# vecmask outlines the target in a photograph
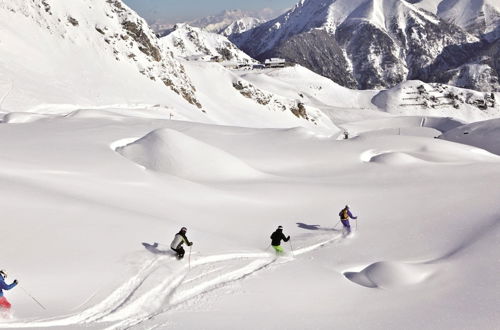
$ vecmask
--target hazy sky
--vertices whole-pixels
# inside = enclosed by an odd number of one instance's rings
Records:
[[[143,17],[150,21],[154,21],[158,19],[168,22],[173,23],[216,14],[226,9],[259,10],[266,8],[274,9],[279,11],[291,7],[300,0],[123,0],[126,4],[136,11]]]

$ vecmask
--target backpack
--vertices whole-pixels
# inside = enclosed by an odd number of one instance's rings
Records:
[[[348,210],[347,208],[344,208],[339,214],[342,220],[347,220],[349,219]]]

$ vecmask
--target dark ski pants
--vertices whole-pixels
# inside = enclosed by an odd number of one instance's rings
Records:
[[[341,220],[342,223],[345,229],[349,232],[351,231],[351,229],[350,225],[349,220]]]
[[[180,259],[182,259],[184,257],[185,251],[182,246],[181,246],[176,249],[172,249],[174,248],[171,249],[177,253],[177,257]]]

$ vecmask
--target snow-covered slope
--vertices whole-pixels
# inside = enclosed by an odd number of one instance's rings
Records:
[[[427,84],[420,81],[407,81],[389,90],[382,91],[375,96],[372,100],[373,103],[383,110],[393,114],[406,115],[411,113],[415,115],[430,115],[440,117],[453,117],[467,122],[471,122],[500,117],[500,103],[496,100],[500,97],[500,93],[485,93],[439,84]]]
[[[223,61],[250,63],[255,61],[237,47],[224,36],[222,35],[206,31],[202,29],[190,26],[186,24],[177,24],[168,34],[160,39],[162,47],[171,52],[177,57],[190,58],[197,56],[207,56],[211,58],[218,58]]]
[[[71,99],[73,103],[85,105],[128,103],[140,103],[146,100],[158,103],[177,99],[170,92],[178,93],[191,104],[199,106],[193,87],[183,68],[169,53],[162,51],[154,34],[143,20],[119,0],[99,1],[65,1],[61,0],[41,1],[20,1],[0,0],[0,33],[2,40],[0,51],[0,83],[3,88],[3,94],[12,89],[1,106],[11,110],[31,107],[45,103],[66,103]],[[174,102],[181,104],[185,103],[180,99]]]
[[[237,72],[242,78],[260,88],[289,99],[294,99],[307,105],[320,109],[326,114],[337,124],[347,122],[378,118],[384,117],[387,113],[400,116],[416,116],[449,117],[456,118],[468,123],[476,121],[500,117],[500,93],[486,93],[440,84],[427,84],[420,81],[407,81],[387,90],[380,91],[374,90],[361,91],[349,89],[341,86],[324,77],[318,75],[302,66],[297,65],[281,69],[276,69],[257,71],[245,71]]]
[[[293,95],[278,93],[268,86],[257,85],[237,72],[230,71],[219,64],[193,61],[183,63],[187,73],[193,81],[197,89],[197,94],[207,109],[207,116],[217,123],[229,123],[240,126],[267,127],[290,127],[301,126],[320,131],[328,135],[336,134],[339,130],[333,123],[331,118],[318,108],[316,104],[302,101]]]
[[[489,151],[498,155],[500,155],[500,119],[493,119],[491,120],[483,121],[461,126],[447,132],[439,137],[442,139],[459,143],[475,146]]]
[[[408,1],[413,3],[417,6],[437,15],[442,18],[463,28],[469,32],[479,37],[484,37],[490,40],[494,40],[500,37],[500,2],[493,0],[416,0]]]
[[[371,136],[369,124],[351,122],[353,128],[362,126],[364,133],[347,141],[315,135],[304,129],[255,129],[146,118],[123,109],[122,113],[79,111],[67,117],[51,116],[22,124],[0,124],[0,207],[2,211],[2,268],[9,272],[8,283],[17,277],[21,286],[4,293],[13,305],[12,319],[1,319],[1,329],[195,329],[249,329],[333,329],[418,330],[431,324],[438,329],[494,329],[500,321],[497,305],[500,196],[500,157],[480,149],[429,137],[397,135],[391,132]],[[181,262],[173,258],[168,244],[182,225],[188,228],[187,236],[194,244]],[[347,202],[358,217],[354,234],[343,238],[336,214]],[[282,244],[288,255],[277,257],[269,250],[269,235],[280,224],[292,241]],[[47,308],[41,309],[22,288]],[[372,122],[371,130],[378,130],[380,124]]]
[[[498,119],[463,127],[470,121],[499,117],[499,95],[410,80],[389,90],[350,90],[299,65],[280,69],[230,70],[219,63],[178,59],[161,45],[136,16],[118,1],[64,0],[16,1],[0,0],[0,182],[1,268],[21,285],[3,293],[13,305],[11,312],[0,311],[0,329],[95,330],[196,329],[222,330],[289,329],[332,329],[417,330],[433,327],[440,330],[495,329],[500,322],[498,307],[500,156],[480,148],[496,152],[498,143]],[[174,259],[169,243],[181,226],[187,226],[189,239],[194,242],[183,260]],[[269,236],[279,224],[292,239],[282,245],[288,253],[278,256],[271,252]],[[337,213],[347,203],[357,217],[351,236],[342,231]],[[366,12],[357,12],[351,20],[368,20]],[[350,139],[340,140],[341,128],[350,132]],[[455,136],[469,145],[447,141]],[[191,94],[202,108],[188,102]],[[382,25],[381,17],[368,19]]]
[[[232,36],[231,40],[254,58],[282,57],[301,64],[327,77],[344,86],[363,89],[392,87],[406,79],[418,79],[426,81],[436,81],[431,68],[437,70],[435,59],[451,46],[460,46],[478,41],[477,38],[458,27],[404,0],[339,0],[335,1],[305,0],[300,2],[293,8],[281,16],[244,33]],[[469,80],[466,86],[485,91],[496,90],[495,83],[498,79],[494,66],[490,65],[491,79],[485,74]],[[439,66],[449,66],[455,68],[467,63],[440,56]],[[494,55],[489,54],[489,58],[494,60]],[[454,83],[453,79],[446,82]]]

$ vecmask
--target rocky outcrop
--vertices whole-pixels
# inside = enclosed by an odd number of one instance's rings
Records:
[[[283,98],[271,93],[266,92],[245,81],[240,80],[233,82],[233,87],[243,96],[252,100],[261,105],[265,106],[272,111],[289,111],[298,118],[310,121],[315,124],[317,124],[313,116],[309,116],[308,109],[304,103]]]

